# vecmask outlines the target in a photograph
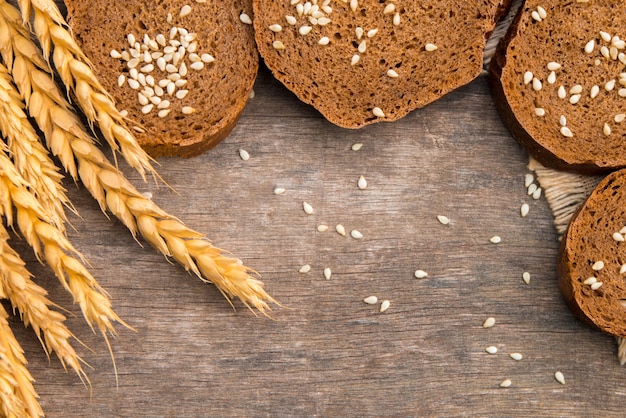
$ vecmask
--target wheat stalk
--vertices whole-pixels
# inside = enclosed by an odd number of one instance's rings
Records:
[[[53,304],[46,296],[47,292],[31,280],[31,276],[20,257],[8,244],[9,235],[4,227],[0,225],[0,293],[10,300],[14,310],[19,310],[25,326],[31,326],[39,339],[47,355],[55,352],[65,368],[69,367],[75,371],[82,380],[89,381],[81,365],[82,361],[70,344],[69,339],[74,337],[64,324],[65,316],[58,312],[50,309]]]
[[[43,416],[43,411],[37,400],[38,396],[33,386],[33,378],[28,371],[26,367],[27,362],[23,354],[23,351],[11,330],[7,321],[8,314],[2,305],[0,305],[0,411],[4,417],[38,417]]]
[[[64,230],[64,224],[67,219],[65,214],[64,205],[72,206],[61,183],[62,176],[39,139],[38,135],[24,112],[24,105],[18,92],[13,84],[12,79],[4,65],[0,64],[0,129],[6,138],[16,167],[20,173],[31,186],[34,193],[54,223],[59,229]]]
[[[158,177],[156,170],[152,167],[151,159],[138,144],[135,137],[128,128],[123,115],[118,111],[112,98],[98,80],[91,68],[91,64],[76,42],[67,28],[67,24],[53,0],[18,0],[23,20],[27,24],[32,12],[34,16],[34,31],[47,58],[51,56],[60,77],[67,89],[73,91],[77,103],[91,124],[97,123],[102,134],[115,153],[119,150],[130,166],[137,170],[145,180],[146,171]]]
[[[43,131],[49,149],[58,157],[65,168],[74,179],[80,178],[87,189],[97,201],[103,211],[109,210],[126,225],[134,236],[139,233],[161,253],[174,259],[203,280],[213,282],[227,297],[237,297],[246,305],[265,313],[269,307],[268,303],[277,303],[263,288],[262,282],[250,275],[251,271],[238,260],[228,256],[205,239],[203,234],[189,228],[176,218],[168,214],[140,193],[106,157],[95,145],[94,141],[72,111],[69,105],[59,92],[51,90],[53,84],[49,70],[32,52],[37,50],[30,39],[17,29],[16,12],[11,5],[0,3],[0,18],[5,21],[11,35],[9,39],[0,38],[0,51],[11,72],[32,116]]]

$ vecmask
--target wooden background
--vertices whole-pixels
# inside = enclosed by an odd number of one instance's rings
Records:
[[[82,187],[66,183],[81,217],[73,217],[70,237],[91,263],[94,276],[111,295],[117,313],[137,330],[121,329],[112,343],[119,373],[119,385],[103,338],[92,333],[51,272],[39,265],[23,242],[13,240],[41,284],[50,290],[51,298],[74,313],[67,325],[88,348],[75,345],[90,366],[91,392],[75,375],[65,372],[56,358],[47,360],[36,337],[15,318],[10,322],[26,352],[42,405],[49,417],[318,416],[623,416],[626,403],[625,370],[617,364],[615,339],[590,329],[574,318],[560,297],[556,276],[557,238],[546,201],[528,198],[523,182],[529,158],[504,128],[494,108],[485,75],[443,99],[393,124],[380,124],[353,131],[336,128],[298,100],[262,69],[252,99],[234,133],[215,149],[192,160],[160,159],[160,173],[178,192],[142,183],[134,173],[128,173],[140,190],[152,193],[156,202],[258,270],[270,293],[287,307],[273,310],[271,319],[256,316],[236,302],[234,311],[214,287],[204,284],[148,247],[141,248],[119,222],[107,219]],[[337,222],[363,233],[362,241],[340,236],[332,230]],[[385,314],[361,300],[370,294],[392,302]],[[523,220],[518,210],[523,202],[530,203],[530,214]],[[369,181],[367,190],[359,190],[355,184],[361,174]],[[428,278],[419,280],[412,275],[417,268],[428,271]],[[313,216],[302,211],[303,200],[316,208]],[[488,316],[497,318],[494,328],[481,328]],[[565,386],[553,379],[557,369],[565,373]],[[331,280],[325,280],[321,271],[328,266],[334,271]],[[251,153],[249,162],[239,159],[240,147]],[[288,189],[281,197],[271,193],[276,185]],[[313,266],[310,274],[297,273],[304,263]],[[525,270],[533,275],[528,286],[520,278]],[[448,215],[451,224],[441,225],[435,216]],[[494,356],[483,350],[492,344],[500,349]],[[521,362],[510,359],[512,351],[524,354]],[[350,149],[356,141],[365,144],[358,153]],[[498,387],[506,377],[512,380],[511,388]],[[319,224],[332,226],[326,233],[316,232]],[[501,235],[501,244],[488,242],[492,235]]]

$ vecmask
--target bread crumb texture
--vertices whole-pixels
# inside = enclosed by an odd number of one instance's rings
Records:
[[[492,62],[493,81],[497,104],[510,131],[540,163],[556,168],[586,172],[599,172],[626,166],[626,154],[623,146],[626,124],[622,122],[626,116],[626,48],[626,9],[623,3],[610,0],[577,1],[529,0],[525,4]]]
[[[140,1],[136,0],[113,0],[105,2],[92,2],[67,0],[68,21],[79,44],[93,64],[94,70],[104,86],[114,98],[119,110],[127,111],[130,125],[141,127],[135,130],[139,143],[153,157],[177,155],[184,157],[195,156],[214,146],[230,133],[249,98],[258,69],[258,55],[254,41],[253,27],[240,22],[241,13],[252,14],[251,0],[222,0],[218,2],[191,2],[179,0]],[[170,36],[172,28],[180,28],[196,37],[189,43],[196,43],[190,50],[186,49],[176,63],[171,57],[168,63],[177,67],[159,68],[158,55],[164,53],[164,48],[173,46],[177,53],[182,33]],[[132,53],[128,35],[139,44],[141,51],[136,69],[139,74],[139,84],[131,80],[138,75],[132,74],[128,56],[120,57],[123,51]],[[159,86],[159,81],[165,80],[174,72],[187,82],[180,81],[168,91],[165,84]],[[148,101],[139,96],[146,86],[163,93],[156,99],[148,93]],[[150,63],[142,58],[146,51],[150,54],[156,52]],[[160,33],[165,38],[166,46],[155,41]],[[146,48],[145,35],[152,39],[152,48]],[[146,77],[149,83],[142,84]]]
[[[562,242],[559,258],[559,287],[570,308],[580,317],[605,332],[622,337],[626,337],[626,271],[622,266],[626,263],[626,242],[616,240],[613,236],[617,233],[623,235],[626,231],[626,170],[620,170],[609,175],[600,183],[574,217]]]
[[[275,76],[301,100],[313,106],[332,123],[347,128],[356,128],[376,122],[397,120],[412,110],[430,103],[456,88],[468,83],[481,73],[483,62],[483,50],[488,36],[501,16],[510,4],[509,0],[446,2],[429,0],[417,2],[365,0],[310,1],[298,0],[254,0],[254,25],[257,44],[262,57]]]

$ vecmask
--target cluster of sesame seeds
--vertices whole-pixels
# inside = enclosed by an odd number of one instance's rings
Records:
[[[536,9],[531,11],[531,15],[532,19],[538,22],[541,22],[548,17],[546,10],[542,7],[538,5]]]
[[[542,194],[542,188],[535,183],[535,179],[533,173],[527,173],[524,178],[524,183],[527,190],[527,195],[532,197],[534,200],[538,200]],[[526,217],[529,211],[529,207],[527,203],[523,203],[520,209],[520,213],[522,217]],[[564,122],[564,116],[562,120]]]
[[[547,75],[544,79],[527,70],[523,75],[523,83],[530,86],[534,92],[539,92],[546,89],[546,85],[555,85],[557,97],[562,100],[566,100],[572,105],[577,105],[587,98],[591,100],[595,99],[603,92],[616,94],[620,97],[626,98],[626,72],[622,71],[616,78],[611,78],[601,84],[594,84],[586,93],[582,84],[576,84],[570,87],[557,83],[559,71],[562,70],[562,63],[551,61],[546,64]],[[612,35],[605,31],[599,31],[598,37],[590,40],[583,46],[582,51],[585,55],[591,56],[597,54],[593,64],[600,66],[603,58],[626,65],[626,54],[622,51],[626,50],[626,42],[617,35]],[[606,136],[610,136],[613,132],[612,124],[618,124],[626,119],[626,114],[618,113],[608,121],[602,121],[600,131]],[[562,115],[559,119],[559,132],[565,138],[572,138],[575,134],[565,121]],[[550,112],[541,105],[535,105],[534,114],[538,117],[543,117]],[[539,9],[532,12],[534,19],[538,21],[546,19],[540,15]],[[540,99],[534,102],[539,103]]]
[[[612,237],[614,241],[619,242],[624,242],[626,239],[626,226],[625,226],[619,230],[613,233]]]
[[[207,53],[200,54],[198,50],[197,35],[183,27],[172,26],[167,34],[157,34],[154,38],[145,33],[140,39],[131,33],[126,36],[128,48],[110,51],[110,56],[115,59],[121,59],[125,64],[125,70],[118,78],[118,87],[126,85],[130,88],[137,91],[137,100],[143,114],[148,114],[154,110],[162,119],[171,113],[171,101],[176,100],[183,100],[189,92],[186,78],[190,70],[197,71],[203,70],[207,64],[214,62],[214,57]],[[178,18],[184,18],[192,12],[191,6],[185,5],[179,11]],[[196,111],[192,106],[183,106],[181,110],[182,114],[188,115]],[[174,18],[171,13],[166,17],[167,22],[171,24]]]

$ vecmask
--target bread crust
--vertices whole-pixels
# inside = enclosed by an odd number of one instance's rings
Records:
[[[133,131],[140,145],[153,157],[171,156],[188,157],[196,156],[212,148],[229,135],[239,118],[251,93],[258,69],[258,58],[252,26],[239,20],[241,12],[252,15],[251,0],[224,0],[217,2],[191,3],[180,0],[157,0],[149,2],[134,0],[112,0],[105,2],[90,2],[79,0],[67,0],[66,4],[68,12],[68,21],[79,44],[93,64],[94,71],[104,86],[116,101],[117,108],[128,112],[129,126],[141,128]],[[156,109],[147,114],[142,113],[136,92],[125,83],[122,87],[118,85],[119,74],[128,74],[128,69],[123,60],[111,58],[111,50],[121,51],[130,48],[126,37],[131,32],[140,43],[145,33],[154,39],[159,32],[167,36],[173,26],[182,27],[197,35],[197,54],[209,53],[216,59],[201,70],[188,70],[186,89],[190,91],[182,100],[164,93],[163,98],[171,102],[169,115],[162,118],[157,115]],[[167,77],[167,73],[157,68],[151,73],[157,81]],[[179,16],[180,10],[187,4],[191,5],[191,13],[183,17]],[[191,114],[184,114],[181,109],[187,105],[196,110]],[[172,23],[167,22],[168,13],[172,14]],[[186,53],[186,66],[191,65]]]
[[[558,262],[559,288],[564,299],[574,314],[585,322],[607,333],[626,338],[626,275],[620,273],[621,266],[626,263],[626,242],[616,242],[612,234],[622,229],[626,224],[626,169],[610,173],[596,188],[574,215],[560,246]],[[602,285],[595,290],[584,281],[594,276]],[[605,265],[597,271],[591,267],[600,260]]]
[[[617,97],[618,87],[610,94],[603,87],[607,80],[620,73],[619,67],[624,65],[617,60],[608,63],[599,54],[600,43],[599,30],[610,30],[617,36],[616,30],[598,16],[621,14],[626,18],[623,8],[614,2],[599,0],[587,3],[527,0],[520,9],[505,36],[499,43],[489,69],[491,87],[496,107],[503,121],[515,139],[536,159],[543,165],[561,170],[589,174],[598,174],[626,167],[626,154],[618,144],[625,133],[624,125],[613,121],[614,116],[624,110],[619,104],[622,98]],[[583,89],[579,103],[571,104],[568,97],[564,99],[558,98],[557,87],[575,79],[566,86],[568,90],[579,82]],[[563,68],[556,71],[557,81],[552,85],[547,81],[548,71],[545,67],[549,61],[563,62]],[[566,138],[560,133],[559,117],[565,115],[568,124],[575,123],[573,138]],[[543,84],[541,91],[535,91],[531,85],[522,82],[525,71],[531,71]],[[534,21],[531,15],[540,5],[547,10],[547,18],[541,22]],[[583,52],[586,43],[592,38],[598,38],[596,49],[591,55]],[[591,100],[590,93],[593,82],[600,86],[600,92],[597,98]],[[579,20],[580,24],[560,25],[562,19]],[[534,114],[535,106],[545,110],[546,115],[540,118]],[[604,122],[611,126],[612,134],[606,135],[603,131]],[[589,67],[589,61],[600,60],[600,64]],[[594,17],[597,21],[595,26],[588,22]],[[621,24],[624,36],[626,36],[626,26]]]
[[[424,106],[475,79],[482,72],[484,47],[497,22],[510,6],[510,0],[447,2],[438,1],[405,2],[396,5],[397,9],[385,12],[390,3],[373,0],[359,0],[354,11],[348,2],[331,2],[332,11],[323,14],[330,22],[322,26],[311,23],[306,11],[301,16],[290,1],[254,0],[255,22],[255,35],[260,54],[275,77],[304,102],[313,106],[329,121],[344,128],[358,128],[381,121],[391,122],[400,119],[413,110]],[[312,27],[307,34],[299,33],[300,28]],[[328,45],[319,45],[319,39],[328,38]],[[426,44],[436,45],[436,50],[427,51]],[[397,25],[392,22],[396,13],[400,21]],[[389,69],[395,71],[397,76],[388,76]],[[359,57],[357,62],[352,62],[352,57]],[[287,16],[294,19],[290,24]],[[370,37],[370,31],[377,31]]]

